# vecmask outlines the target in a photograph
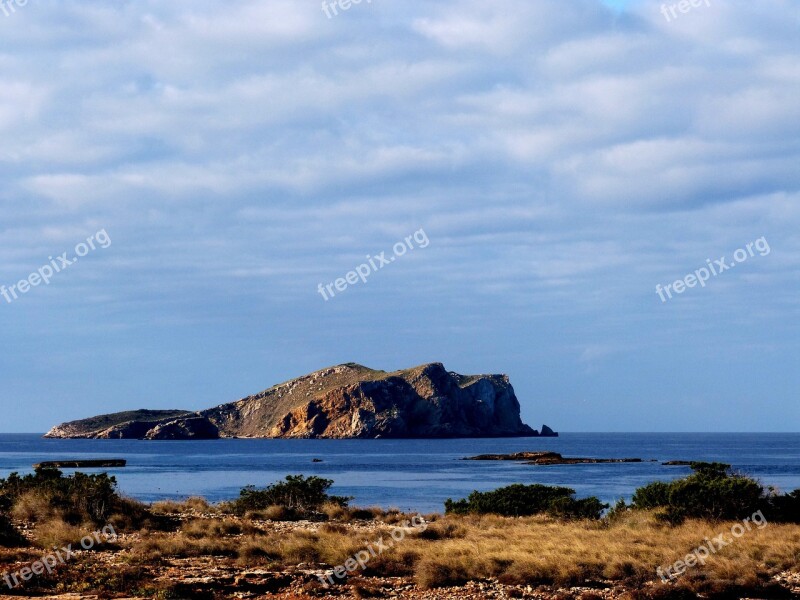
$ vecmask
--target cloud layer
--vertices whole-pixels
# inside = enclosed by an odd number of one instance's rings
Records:
[[[10,305],[0,299],[0,322],[8,350],[0,359],[9,429],[37,432],[60,420],[137,406],[205,408],[335,362],[357,361],[388,370],[436,359],[459,371],[507,371],[534,426],[543,420],[562,430],[784,430],[796,421],[800,252],[800,72],[797,3],[787,0],[710,2],[667,22],[659,3],[644,1],[620,11],[594,0],[363,2],[329,19],[318,3],[303,0],[126,2],[32,0],[7,18],[0,13],[0,256],[0,283],[9,286],[103,227],[114,244]],[[423,227],[432,242],[326,303],[315,290]],[[654,290],[764,235],[773,249],[662,305]]]

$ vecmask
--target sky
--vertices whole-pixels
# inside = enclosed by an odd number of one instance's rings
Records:
[[[1,432],[42,432],[63,421],[134,408],[207,409],[329,365],[354,362],[389,371],[435,361],[458,373],[508,373],[528,424],[564,431],[797,431],[800,420],[800,309],[800,3],[795,0],[705,0],[685,13],[648,0],[604,3],[599,0],[366,0],[345,10],[306,0],[156,1],[30,0],[0,11],[0,287],[0,330]]]

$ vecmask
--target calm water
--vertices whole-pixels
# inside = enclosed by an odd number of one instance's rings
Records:
[[[462,457],[483,453],[506,453],[527,450],[553,450],[568,456],[670,460],[699,460],[724,462],[786,492],[800,487],[800,434],[611,434],[567,433],[558,438],[437,440],[230,440],[183,442],[151,442],[120,440],[45,440],[36,435],[0,435],[0,478],[13,471],[30,472],[33,463],[47,460],[103,458],[124,458],[129,462],[127,468],[107,470],[117,477],[122,492],[145,501],[201,495],[215,501],[235,497],[241,487],[250,484],[264,486],[289,474],[317,475],[335,480],[334,493],[356,497],[353,505],[390,507],[427,512],[442,511],[445,498],[461,498],[473,490],[488,490],[512,483],[539,483],[570,486],[581,495],[595,495],[607,502],[630,497],[636,487],[656,479],[666,480],[688,474],[689,468],[662,466],[658,463],[535,466],[506,462],[460,461]],[[323,459],[322,463],[312,463],[313,458]]]

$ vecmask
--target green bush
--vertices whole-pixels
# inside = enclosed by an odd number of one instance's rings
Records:
[[[770,499],[770,505],[766,512],[767,519],[774,522],[791,523],[800,523],[800,488],[788,494],[782,495],[773,495]]]
[[[637,489],[633,497],[633,507],[644,509],[661,508],[660,519],[670,523],[680,523],[686,518],[705,518],[719,520],[732,520],[745,518],[766,507],[768,500],[763,486],[751,478],[730,472],[730,466],[720,463],[691,463],[693,473],[687,477],[667,483],[656,482]]]
[[[0,512],[0,547],[4,547],[8,548],[26,546],[27,541],[21,534],[13,525],[8,517]]]
[[[634,494],[632,500],[632,504],[635,508],[646,509],[660,508],[669,505],[669,500],[670,484],[663,482],[653,482],[637,489]]]
[[[581,499],[577,499],[570,497],[562,497],[554,500],[549,508],[548,513],[555,517],[563,519],[599,519],[605,510],[610,505],[602,503],[597,497],[590,497]]]
[[[345,508],[351,498],[328,495],[327,491],[333,485],[334,481],[313,476],[306,478],[301,475],[287,475],[285,480],[271,485],[263,489],[258,489],[253,486],[249,486],[241,490],[239,498],[231,503],[231,508],[235,514],[244,514],[251,511],[263,510],[271,506],[280,506],[299,514],[306,514],[318,511],[324,503],[335,503]]]
[[[91,522],[98,525],[104,524],[121,500],[116,492],[117,480],[105,474],[88,475],[80,472],[65,478],[58,469],[37,469],[35,473],[21,477],[17,473],[13,473],[6,479],[0,479],[0,509],[10,509],[24,497],[36,497],[39,501],[39,506],[50,514],[40,514],[35,517],[45,518],[57,515],[70,523]]]
[[[34,474],[22,476],[14,472],[6,479],[0,479],[0,511],[10,511],[18,518],[34,522],[59,521],[75,526],[91,523],[99,527],[111,523],[118,529],[135,529],[146,525],[151,528],[163,528],[173,526],[164,518],[154,517],[142,503],[119,496],[116,479],[104,473],[87,475],[79,472],[65,478],[58,469],[47,468],[36,470]]]
[[[609,507],[593,497],[581,500],[574,499],[575,490],[570,488],[549,486],[538,484],[527,485],[513,484],[493,491],[485,492],[474,491],[465,499],[455,501],[449,498],[445,503],[445,512],[453,514],[497,514],[505,516],[527,516],[543,513],[547,513],[564,518],[598,518],[604,509]]]

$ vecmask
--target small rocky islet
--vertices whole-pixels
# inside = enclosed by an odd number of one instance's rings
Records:
[[[484,454],[465,458],[462,460],[491,461],[517,461],[532,465],[559,465],[582,464],[619,463],[640,463],[645,461],[640,458],[594,458],[572,457],[563,457],[560,453],[549,451],[525,451],[509,454]]]

